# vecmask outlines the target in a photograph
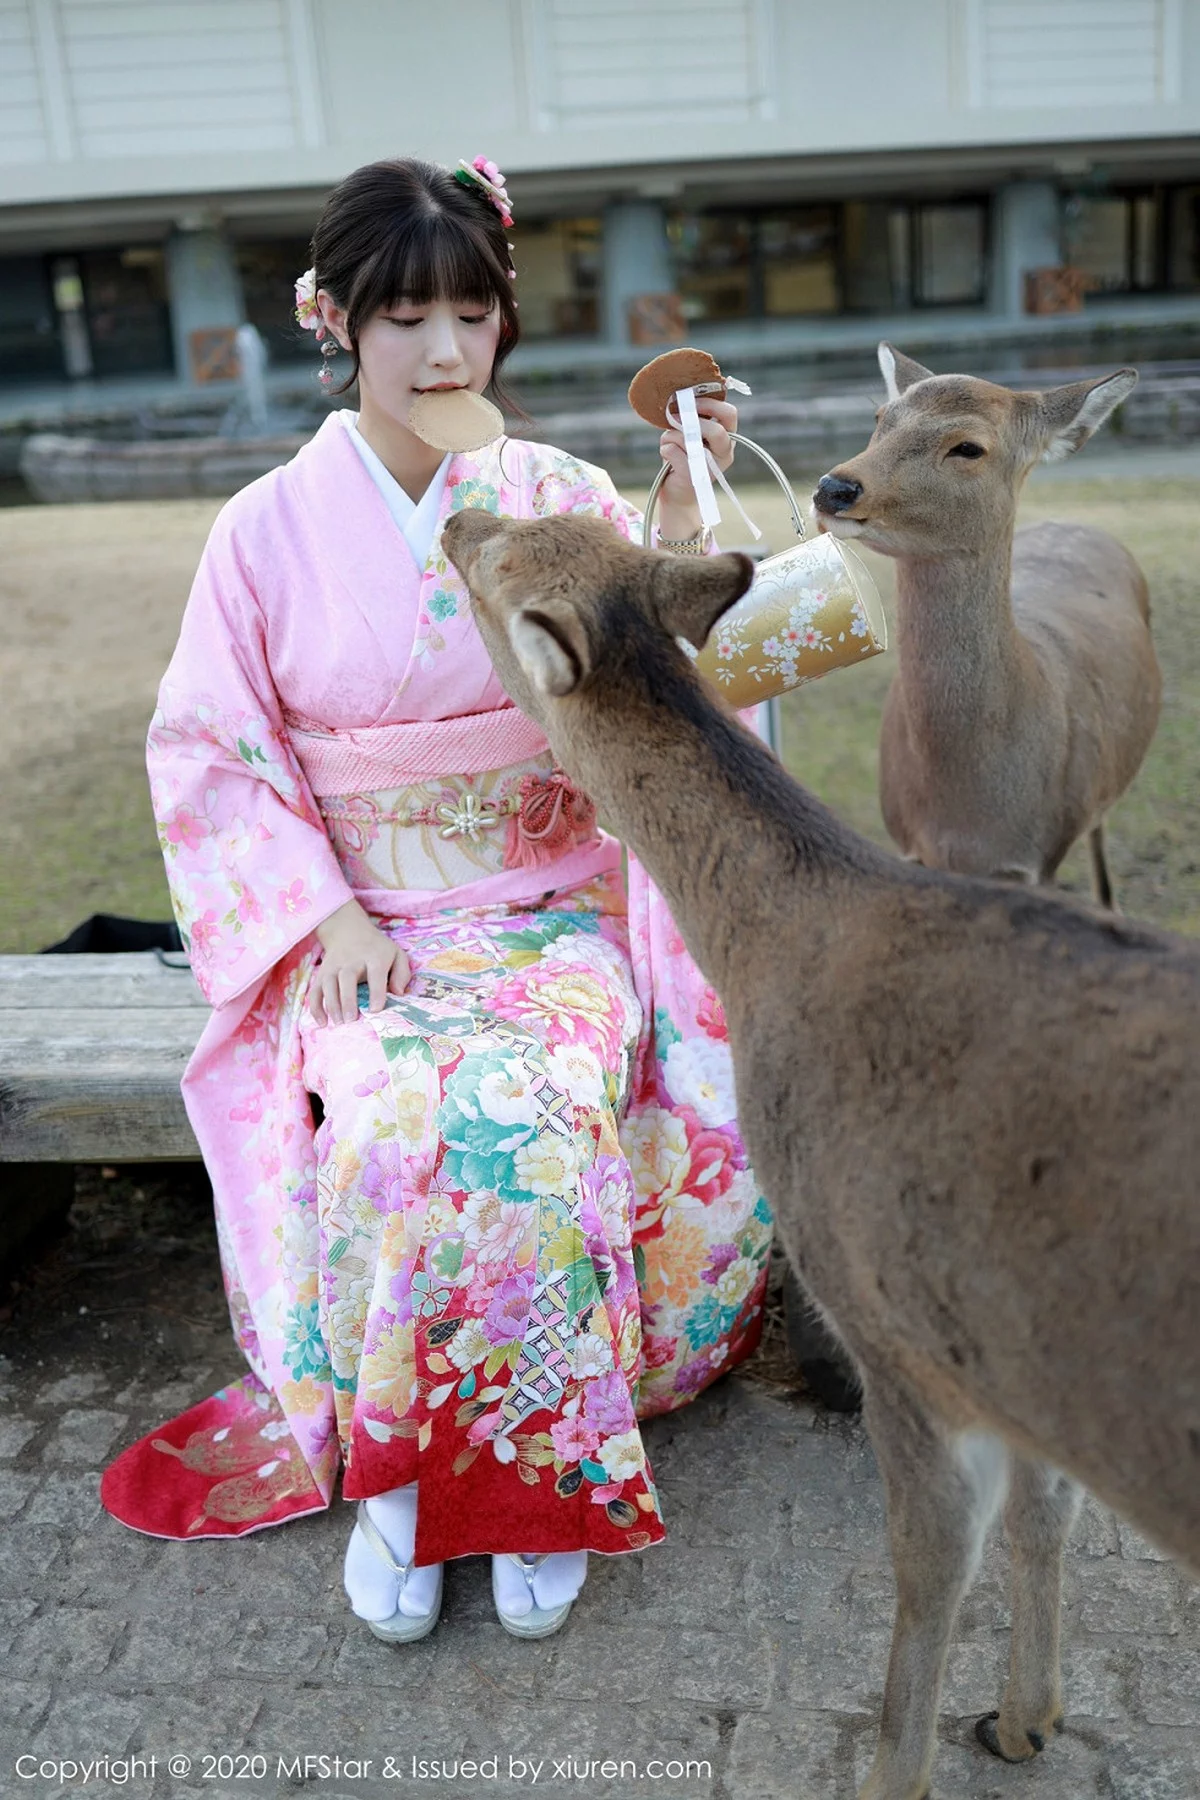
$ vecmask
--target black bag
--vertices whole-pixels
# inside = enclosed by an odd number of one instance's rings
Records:
[[[97,913],[79,925],[62,941],[43,948],[43,954],[137,952],[151,950],[178,952],[184,947],[175,921],[144,921]]]

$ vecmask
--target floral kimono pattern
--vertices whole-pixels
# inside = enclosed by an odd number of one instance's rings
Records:
[[[757,1344],[771,1229],[737,1130],[724,1017],[644,873],[632,858],[626,895],[616,845],[587,822],[541,861],[477,856],[451,887],[379,887],[379,869],[425,866],[346,841],[346,819],[404,832],[393,792],[431,771],[398,768],[367,791],[314,792],[300,749],[313,733],[333,747],[457,745],[520,725],[476,635],[466,592],[440,547],[440,524],[463,504],[523,517],[587,509],[634,536],[640,524],[602,473],[548,448],[509,440],[451,461],[437,539],[419,572],[352,445],[332,418],[296,459],[235,497],[214,527],[151,730],[148,754],[160,840],[195,976],[215,1008],[184,1080],[185,1100],[214,1184],[219,1244],[234,1331],[251,1373],[124,1452],[104,1477],[104,1504],[126,1523],[161,1536],[238,1535],[328,1505],[340,1466],[348,1499],[419,1481],[417,1562],[482,1551],[645,1548],[664,1532],[637,1421],[682,1404]],[[313,927],[353,896],[406,951],[414,974],[404,994],[340,1027],[315,1027],[305,1002],[319,953]]]

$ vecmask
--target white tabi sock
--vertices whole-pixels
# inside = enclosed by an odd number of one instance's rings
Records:
[[[551,1611],[574,1599],[583,1586],[587,1571],[587,1551],[549,1554],[534,1573],[532,1602],[525,1578],[508,1556],[494,1556],[493,1561],[498,1592],[497,1599],[503,1610],[516,1617],[526,1616],[534,1603],[543,1610]],[[523,1556],[522,1560],[528,1563],[535,1559],[531,1556]]]
[[[388,1569],[356,1524],[348,1543],[344,1567],[344,1586],[356,1617],[379,1623],[393,1617],[398,1609],[404,1617],[427,1617],[435,1602],[440,1564],[413,1568],[401,1591],[401,1578]],[[417,1487],[415,1483],[366,1499],[366,1512],[399,1563],[409,1562],[414,1551],[417,1509]]]

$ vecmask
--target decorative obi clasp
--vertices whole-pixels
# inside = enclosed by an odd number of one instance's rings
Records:
[[[505,825],[504,868],[529,868],[549,863],[594,834],[596,823],[595,804],[557,767],[546,774],[526,773],[514,789],[497,798],[481,798],[469,789],[456,796],[410,812],[409,823],[434,825],[443,839],[463,837],[478,845],[484,834]]]
[[[540,869],[598,840],[595,805],[552,760],[547,749],[540,758],[475,774],[444,774],[435,779],[379,789],[354,789],[318,798],[318,806],[340,861],[353,886],[364,888],[419,888],[452,887],[501,870]]]

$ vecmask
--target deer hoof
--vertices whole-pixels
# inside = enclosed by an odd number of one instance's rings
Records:
[[[1040,1732],[1031,1731],[1026,1734],[1031,1750],[1029,1756],[1010,1756],[1001,1746],[996,1724],[999,1717],[999,1712],[992,1712],[983,1716],[976,1722],[975,1735],[980,1744],[993,1755],[1008,1763],[1018,1763],[1030,1760],[1033,1755],[1043,1751],[1046,1741]]]

